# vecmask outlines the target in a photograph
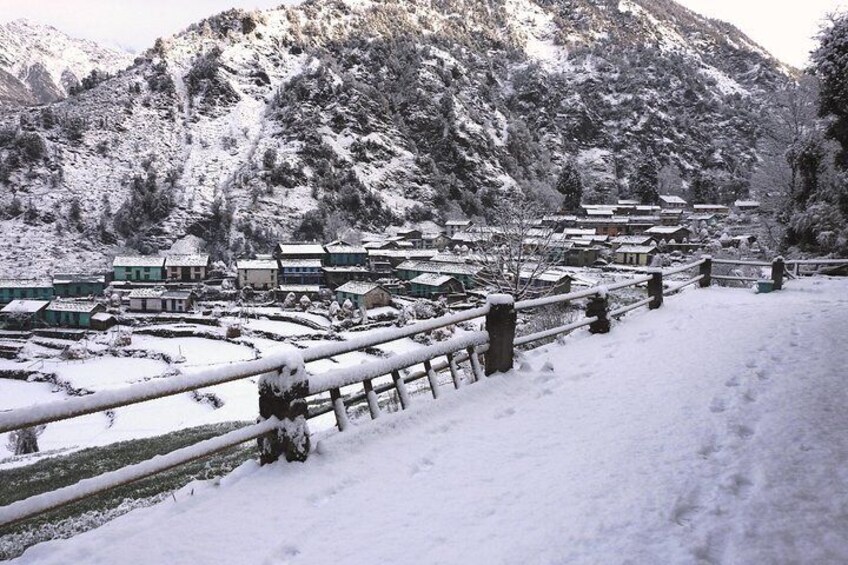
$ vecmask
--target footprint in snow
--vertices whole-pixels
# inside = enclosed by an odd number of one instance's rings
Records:
[[[272,554],[264,562],[265,565],[287,565],[294,562],[294,558],[300,555],[300,550],[295,546],[286,544],[275,549]]]
[[[712,413],[723,413],[727,408],[727,402],[724,398],[720,397],[714,397],[710,404],[709,408]]]
[[[733,376],[725,382],[725,386],[730,387],[738,387],[740,384],[740,380],[738,376]]]
[[[745,440],[749,439],[754,436],[755,431],[750,427],[743,424],[733,426],[732,430],[735,435],[739,438]]]
[[[422,458],[415,464],[412,467],[411,475],[413,476],[429,472],[435,465],[434,462],[429,458],[425,457]]]
[[[494,419],[501,419],[509,417],[514,415],[516,412],[514,408],[510,407],[502,411],[497,412],[494,417],[496,418]]]
[[[549,361],[548,361],[542,366],[541,371],[544,372],[553,373],[555,370],[554,365]]]
[[[741,474],[733,474],[727,481],[724,486],[726,490],[735,496],[744,499],[748,497],[754,485],[752,480],[746,476]]]

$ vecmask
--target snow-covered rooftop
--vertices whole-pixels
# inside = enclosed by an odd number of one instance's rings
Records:
[[[424,273],[417,276],[410,281],[411,283],[425,286],[440,287],[455,279],[451,276],[434,273]]]
[[[278,270],[278,264],[276,260],[262,259],[256,259],[252,260],[238,260],[235,267],[239,270]]]
[[[140,299],[161,298],[165,291],[163,289],[151,288],[141,288],[137,289],[134,289],[129,293],[128,298],[133,299]]]
[[[209,255],[205,254],[188,254],[186,255],[173,255],[166,257],[165,266],[168,267],[206,267],[209,263]]]
[[[49,305],[49,301],[33,300],[20,299],[12,301],[0,310],[0,313],[7,314],[34,314],[45,308]]]
[[[336,288],[336,292],[348,293],[358,295],[364,295],[380,288],[380,285],[376,283],[367,281],[350,281]]]
[[[319,244],[299,243],[278,244],[278,250],[281,257],[288,255],[316,255],[323,256],[326,252],[323,246]]]
[[[656,247],[653,246],[621,245],[615,252],[620,253],[648,254],[656,251]]]
[[[328,253],[333,254],[366,254],[367,252],[364,246],[336,245],[329,245],[325,248]]]
[[[686,227],[680,226],[654,226],[645,231],[649,234],[672,234],[681,231],[688,231]]]
[[[54,300],[48,305],[47,310],[52,311],[74,312],[85,313],[91,312],[99,308],[103,308],[100,304],[90,301],[76,301]]]
[[[674,195],[660,195],[659,197],[661,202],[670,205],[686,205],[687,203],[685,200],[678,196]]]
[[[279,262],[280,269],[301,268],[307,268],[318,269],[322,268],[322,261],[319,259],[281,259]]]
[[[113,267],[163,267],[165,263],[165,258],[156,256],[116,256],[113,261]]]
[[[50,280],[40,279],[0,279],[0,288],[48,288],[52,287],[52,283]]]
[[[53,284],[72,284],[77,283],[98,284],[105,284],[106,275],[88,274],[53,274]]]

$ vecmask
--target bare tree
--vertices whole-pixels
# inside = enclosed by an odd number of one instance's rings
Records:
[[[516,300],[543,295],[551,291],[538,284],[539,278],[555,264],[556,250],[554,246],[554,229],[540,225],[539,221],[545,213],[538,206],[524,199],[507,199],[497,205],[488,228],[483,228],[487,236],[478,243],[476,252],[471,255],[470,263],[480,270],[474,277],[478,286],[493,288],[496,292],[514,295]]]

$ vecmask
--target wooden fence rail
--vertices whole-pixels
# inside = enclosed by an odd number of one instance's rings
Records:
[[[440,373],[448,372],[453,389],[484,380],[487,375],[512,370],[516,348],[566,334],[588,325],[590,333],[605,333],[611,330],[611,320],[644,306],[652,310],[662,308],[664,297],[692,286],[709,287],[713,280],[730,280],[725,276],[712,275],[712,264],[770,267],[775,290],[781,289],[787,264],[780,257],[770,263],[713,259],[704,255],[700,260],[667,270],[653,270],[625,281],[565,294],[515,302],[510,295],[491,295],[483,307],[397,328],[376,331],[347,341],[322,344],[302,351],[289,346],[262,359],[203,369],[165,379],[132,385],[125,388],[0,413],[0,433],[71,418],[252,377],[259,377],[259,422],[159,457],[0,507],[0,526],[8,525],[122,485],[128,484],[248,441],[257,440],[262,464],[284,458],[288,461],[304,461],[310,454],[309,420],[333,412],[339,431],[350,428],[349,408],[365,404],[372,420],[382,416],[378,395],[395,392],[402,410],[410,407],[408,384],[425,378],[433,398],[441,397]],[[365,364],[316,375],[307,374],[305,364],[450,326],[469,322],[485,330],[459,332],[454,338]],[[558,304],[573,304],[585,300],[585,317],[572,323],[516,337],[517,313]],[[610,310],[610,296],[613,291],[645,288],[646,297]],[[330,396],[324,406],[309,411],[308,401]],[[677,281],[664,279],[698,271],[694,277]],[[361,392],[345,394],[342,389],[361,385]],[[467,362],[469,378],[463,380],[461,365]],[[423,364],[423,370],[407,370]]]

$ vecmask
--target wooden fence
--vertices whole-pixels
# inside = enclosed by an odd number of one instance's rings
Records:
[[[77,417],[253,377],[259,377],[259,417],[257,423],[130,466],[0,507],[0,526],[8,525],[119,486],[128,484],[252,440],[257,440],[262,465],[284,458],[288,461],[304,461],[310,454],[309,420],[333,412],[339,431],[349,428],[349,407],[366,405],[372,420],[381,416],[379,394],[396,393],[402,410],[409,407],[411,400],[407,384],[426,378],[429,391],[436,400],[442,393],[438,375],[448,371],[453,388],[479,382],[490,375],[511,370],[516,348],[559,336],[587,326],[592,334],[610,332],[611,320],[644,306],[652,310],[662,307],[664,297],[691,286],[708,287],[713,281],[753,279],[713,275],[712,265],[724,264],[770,267],[775,290],[782,288],[787,263],[778,257],[773,263],[718,260],[706,256],[697,261],[664,271],[653,270],[627,281],[566,294],[515,302],[510,295],[492,295],[482,307],[402,327],[379,330],[347,341],[322,344],[302,351],[291,347],[258,360],[207,368],[196,372],[26,408],[0,412],[0,433]],[[365,364],[315,375],[306,373],[305,364],[466,322],[484,321],[485,331],[467,331],[451,339]],[[517,313],[557,304],[569,304],[585,300],[585,318],[562,326],[516,337]],[[646,297],[610,311],[610,295],[622,289],[646,288]],[[328,397],[330,402],[310,412],[308,400]],[[356,385],[362,392],[344,395],[341,389]],[[467,364],[468,378],[463,379],[461,364]],[[692,278],[668,279],[691,274]]]

